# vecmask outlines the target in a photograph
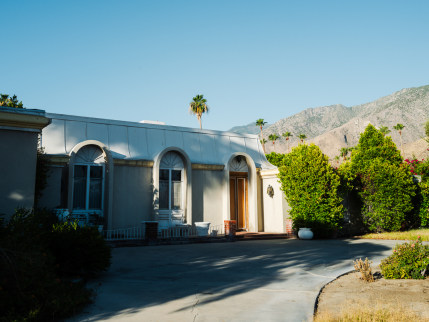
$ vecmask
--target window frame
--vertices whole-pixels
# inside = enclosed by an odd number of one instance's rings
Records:
[[[86,214],[93,213],[97,214],[102,215],[104,210],[105,178],[105,163],[89,163],[79,162],[73,164],[72,173],[72,212],[77,214],[82,213]],[[75,166],[85,166],[87,170],[86,173],[86,184],[85,205],[85,209],[75,209],[74,206],[75,178]],[[89,209],[90,187],[91,178],[90,173],[90,167],[102,167],[101,186],[101,209]]]
[[[184,201],[185,203],[184,196],[184,169],[175,167],[173,168],[160,168],[159,171],[160,172],[163,170],[168,170],[168,208],[159,208],[160,211],[183,211],[184,209]],[[180,171],[181,175],[180,181],[181,189],[181,208],[177,209],[173,209],[172,206],[172,202],[174,197],[172,193],[172,182],[173,184],[172,175],[172,171]],[[161,176],[159,172],[159,177],[162,177]],[[161,185],[159,182],[159,186],[161,187]]]

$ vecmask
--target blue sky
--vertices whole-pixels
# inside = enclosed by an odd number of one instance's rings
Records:
[[[429,84],[429,1],[250,1],[172,1],[95,1],[40,1],[1,0],[2,19],[1,36],[3,45],[0,51],[0,93],[17,94],[26,107],[43,109],[50,112],[133,121],[158,120],[170,125],[198,127],[197,118],[188,113],[189,101],[197,94],[204,94],[211,109],[203,118],[203,128],[222,130],[252,122],[261,117],[271,123],[307,108],[335,104],[354,105],[368,102],[401,89]]]

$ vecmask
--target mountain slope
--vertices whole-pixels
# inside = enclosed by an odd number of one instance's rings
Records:
[[[314,142],[331,158],[338,154],[341,147],[353,146],[357,144],[359,136],[369,122],[377,127],[386,126],[391,130],[389,134],[400,149],[400,136],[393,128],[398,122],[406,126],[402,132],[402,140],[404,144],[414,142],[424,137],[424,125],[429,116],[429,85],[420,87],[404,89],[369,103],[348,107],[341,104],[307,109],[290,117],[282,119],[265,128],[263,132],[265,139],[270,134],[275,133],[280,134],[288,131],[294,134],[289,143],[293,146],[299,143],[298,137],[300,133],[307,135],[307,142]],[[286,140],[282,138],[275,143],[275,152],[287,152]],[[267,154],[273,150],[272,144],[267,144]],[[258,133],[257,130],[251,133]]]

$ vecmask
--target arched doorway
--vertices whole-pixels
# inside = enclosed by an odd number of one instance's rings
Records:
[[[185,169],[182,158],[178,152],[173,151],[169,151],[161,159],[159,170],[159,211],[158,215],[159,229],[164,229],[184,223],[185,219],[184,213],[185,195],[184,177],[185,173],[184,169]]]
[[[229,166],[229,176],[230,198],[230,220],[236,220],[238,230],[249,230],[249,210],[248,203],[249,195],[248,182],[249,172],[245,157],[238,155],[231,160]]]

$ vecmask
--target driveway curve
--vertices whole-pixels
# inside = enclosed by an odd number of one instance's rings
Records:
[[[353,260],[368,257],[376,265],[384,258],[391,254],[392,247],[399,241],[381,241],[358,239],[324,240],[313,240],[279,239],[272,240],[136,247],[114,249],[111,268],[92,286],[96,288],[97,294],[94,304],[86,308],[85,312],[69,321],[311,321],[316,297],[321,287],[341,274],[353,269]]]

